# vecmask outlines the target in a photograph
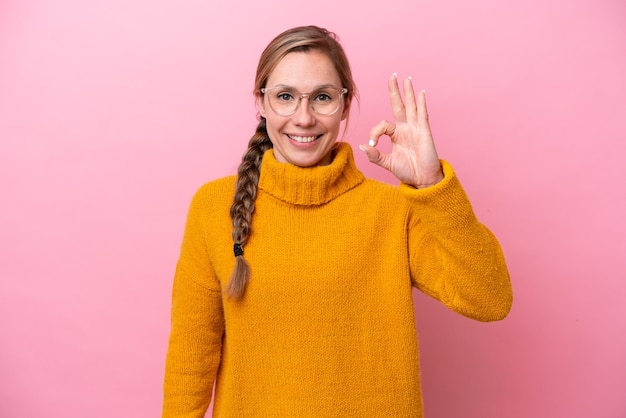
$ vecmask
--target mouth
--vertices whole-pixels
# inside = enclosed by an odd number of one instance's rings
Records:
[[[323,135],[316,135],[318,136],[313,135],[309,136],[304,136],[292,135],[286,134],[289,139],[298,143],[310,143],[320,138]]]

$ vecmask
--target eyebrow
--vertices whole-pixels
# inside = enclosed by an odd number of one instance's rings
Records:
[[[328,88],[341,89],[331,84],[322,84],[324,85],[319,85],[314,87],[311,91],[313,91]],[[292,86],[281,84],[279,84],[272,87],[266,87],[269,88],[281,88],[293,90],[300,92],[300,90]]]

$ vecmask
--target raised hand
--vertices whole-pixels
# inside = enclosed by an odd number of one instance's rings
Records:
[[[424,90],[415,94],[410,76],[404,82],[404,103],[400,92],[397,75],[393,74],[389,78],[388,83],[390,99],[395,123],[384,120],[377,124],[370,132],[370,138],[369,145],[362,145],[358,147],[367,154],[370,161],[392,172],[400,181],[411,185],[417,188],[424,188],[438,183],[444,177],[434,143],[429,124]],[[392,149],[390,154],[381,153],[376,147],[380,139],[384,135],[388,136],[392,143]]]

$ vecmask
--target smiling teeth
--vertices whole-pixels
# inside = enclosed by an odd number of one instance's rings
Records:
[[[305,136],[307,137],[299,136],[294,136],[290,135],[289,137],[293,140],[300,143],[308,143],[313,141],[318,137],[314,136]]]

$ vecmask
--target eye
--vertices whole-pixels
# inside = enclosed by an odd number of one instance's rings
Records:
[[[317,102],[326,102],[333,101],[333,97],[329,93],[325,92],[319,92],[315,94],[314,99]]]
[[[280,101],[286,102],[294,100],[294,97],[292,93],[288,92],[280,92],[275,95],[276,99]]]

